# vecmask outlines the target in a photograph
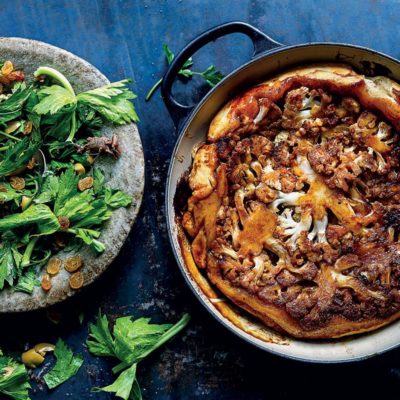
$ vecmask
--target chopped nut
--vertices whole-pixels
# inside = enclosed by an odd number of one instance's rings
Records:
[[[70,226],[70,219],[69,221],[68,217],[63,216],[59,216],[58,219],[59,225],[60,223],[61,230],[67,230]]]
[[[47,274],[44,274],[42,278],[41,285],[42,289],[47,292],[48,291],[50,290],[52,286],[51,279],[50,275],[46,273]]]
[[[89,176],[88,177],[81,179],[78,183],[78,189],[81,191],[83,191],[92,187],[93,185],[93,178]]]
[[[18,190],[23,190],[25,187],[25,182],[24,178],[16,176],[12,176],[10,179],[10,184],[13,189]]]
[[[83,272],[75,272],[70,278],[69,283],[71,288],[76,290],[82,287],[84,282],[84,277],[82,273]]]
[[[71,273],[76,271],[83,266],[83,260],[81,256],[77,255],[76,255],[67,259],[64,264],[64,269],[69,272]]]
[[[49,260],[49,261],[46,268],[48,274],[52,276],[57,275],[59,272],[62,264],[62,260],[56,257],[54,257]]]

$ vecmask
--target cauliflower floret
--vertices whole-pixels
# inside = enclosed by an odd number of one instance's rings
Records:
[[[234,196],[235,205],[238,212],[241,223],[244,224],[248,217],[248,213],[244,205],[244,201],[246,197],[250,197],[254,195],[255,191],[255,187],[252,183],[244,188],[239,188],[241,189],[237,190]]]
[[[376,157],[377,167],[376,172],[379,174],[384,174],[388,172],[388,167],[389,167],[383,156],[377,151],[370,147],[368,149],[368,154],[369,154]]]
[[[326,214],[322,219],[323,220],[317,220],[313,221],[313,227],[312,231],[308,234],[308,239],[312,241],[316,238],[318,243],[327,243],[326,233],[326,229],[328,224],[328,218]]]
[[[280,180],[280,175],[278,170],[274,170],[272,167],[271,161],[269,159],[267,163],[265,166],[262,171],[261,179],[263,183],[264,183],[270,187],[277,190],[282,190],[282,186]]]
[[[283,212],[278,218],[280,226],[284,228],[283,235],[287,237],[290,236],[287,242],[292,248],[296,246],[295,245],[302,232],[304,231],[308,232],[311,226],[312,219],[309,212],[305,212],[301,214],[301,218],[299,222],[295,221],[293,218],[293,209],[286,208]]]
[[[274,139],[274,143],[286,142],[289,137],[289,132],[287,131],[281,131],[276,135]]]
[[[297,159],[298,166],[298,170],[303,176],[306,181],[310,184],[316,180],[317,176],[317,175],[314,171],[309,162],[306,156],[298,156]]]
[[[271,207],[273,211],[277,212],[278,211],[278,207],[283,204],[286,206],[295,206],[299,204],[299,201],[301,197],[305,195],[305,193],[303,192],[298,192],[286,193],[279,191],[278,194],[278,198],[271,203]]]

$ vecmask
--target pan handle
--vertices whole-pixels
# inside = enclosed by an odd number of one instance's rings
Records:
[[[240,21],[235,21],[219,25],[211,29],[206,31],[194,39],[188,44],[184,48],[174,59],[163,78],[161,91],[164,102],[176,127],[179,128],[184,120],[188,117],[194,106],[183,105],[175,100],[172,95],[172,85],[179,71],[188,58],[189,58],[197,51],[204,46],[220,37],[233,33],[242,33],[248,36],[252,41],[254,48],[253,58],[261,53],[282,45],[251,25]]]

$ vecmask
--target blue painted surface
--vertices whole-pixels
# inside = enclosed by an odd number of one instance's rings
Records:
[[[168,43],[175,52],[201,31],[220,23],[236,19],[249,22],[282,43],[293,44],[314,41],[346,42],[370,47],[396,57],[400,56],[399,1],[298,1],[224,1],[220,0],[152,1],[41,1],[37,0],[5,1],[0,2],[0,35],[39,39],[66,49],[84,58],[96,66],[112,80],[130,77],[136,81],[132,88],[140,95],[136,104],[141,120],[139,127],[145,150],[146,162],[146,190],[143,205],[137,223],[117,260],[100,280],[75,298],[50,312],[61,314],[61,321],[57,326],[47,320],[46,312],[0,317],[0,347],[7,352],[19,352],[25,347],[41,341],[54,341],[61,335],[76,351],[84,353],[85,365],[77,376],[51,393],[39,386],[35,387],[32,399],[112,399],[110,395],[90,392],[91,387],[111,383],[111,362],[89,356],[83,344],[87,336],[87,321],[93,319],[99,307],[112,316],[131,314],[152,316],[158,322],[176,320],[183,311],[191,312],[193,319],[187,331],[148,359],[139,368],[139,377],[145,399],[173,400],[178,399],[250,399],[295,398],[306,392],[309,398],[320,397],[327,393],[338,396],[388,396],[398,389],[400,381],[400,350],[355,365],[319,366],[288,361],[262,352],[242,342],[216,323],[202,308],[185,285],[171,254],[164,221],[164,186],[169,157],[175,140],[173,125],[157,92],[149,104],[144,102],[146,92],[164,71],[165,63],[161,49],[163,43]],[[196,70],[213,63],[225,73],[247,60],[251,53],[250,41],[239,35],[220,40],[195,56]],[[178,98],[188,101],[194,100],[207,88],[180,84],[176,89]],[[80,311],[85,313],[85,321],[81,327],[77,318]],[[345,393],[343,386],[345,382],[351,386]]]

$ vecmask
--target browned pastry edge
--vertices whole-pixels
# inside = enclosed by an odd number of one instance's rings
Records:
[[[187,271],[205,295],[211,302],[213,305],[221,314],[224,317],[234,325],[245,332],[257,338],[266,342],[278,344],[288,344],[287,339],[278,333],[283,331],[271,320],[266,317],[263,318],[263,322],[277,331],[277,332],[272,332],[266,329],[260,324],[242,316],[239,310],[229,304],[217,294],[208,281],[199,270],[193,258],[190,247],[185,234],[179,226],[178,229],[178,240]]]
[[[267,109],[270,105],[283,97],[286,92],[295,87],[304,86],[311,88],[321,88],[338,94],[354,96],[358,99],[363,107],[373,110],[379,110],[393,124],[396,129],[400,129],[400,105],[399,101],[400,85],[388,78],[384,77],[368,78],[355,72],[348,66],[337,64],[317,64],[309,66],[297,68],[281,74],[270,80],[260,84],[245,92],[228,102],[216,115],[210,125],[208,136],[209,141],[214,142],[228,136],[242,125],[244,121],[253,121],[259,111],[258,99],[265,99],[264,105]]]

